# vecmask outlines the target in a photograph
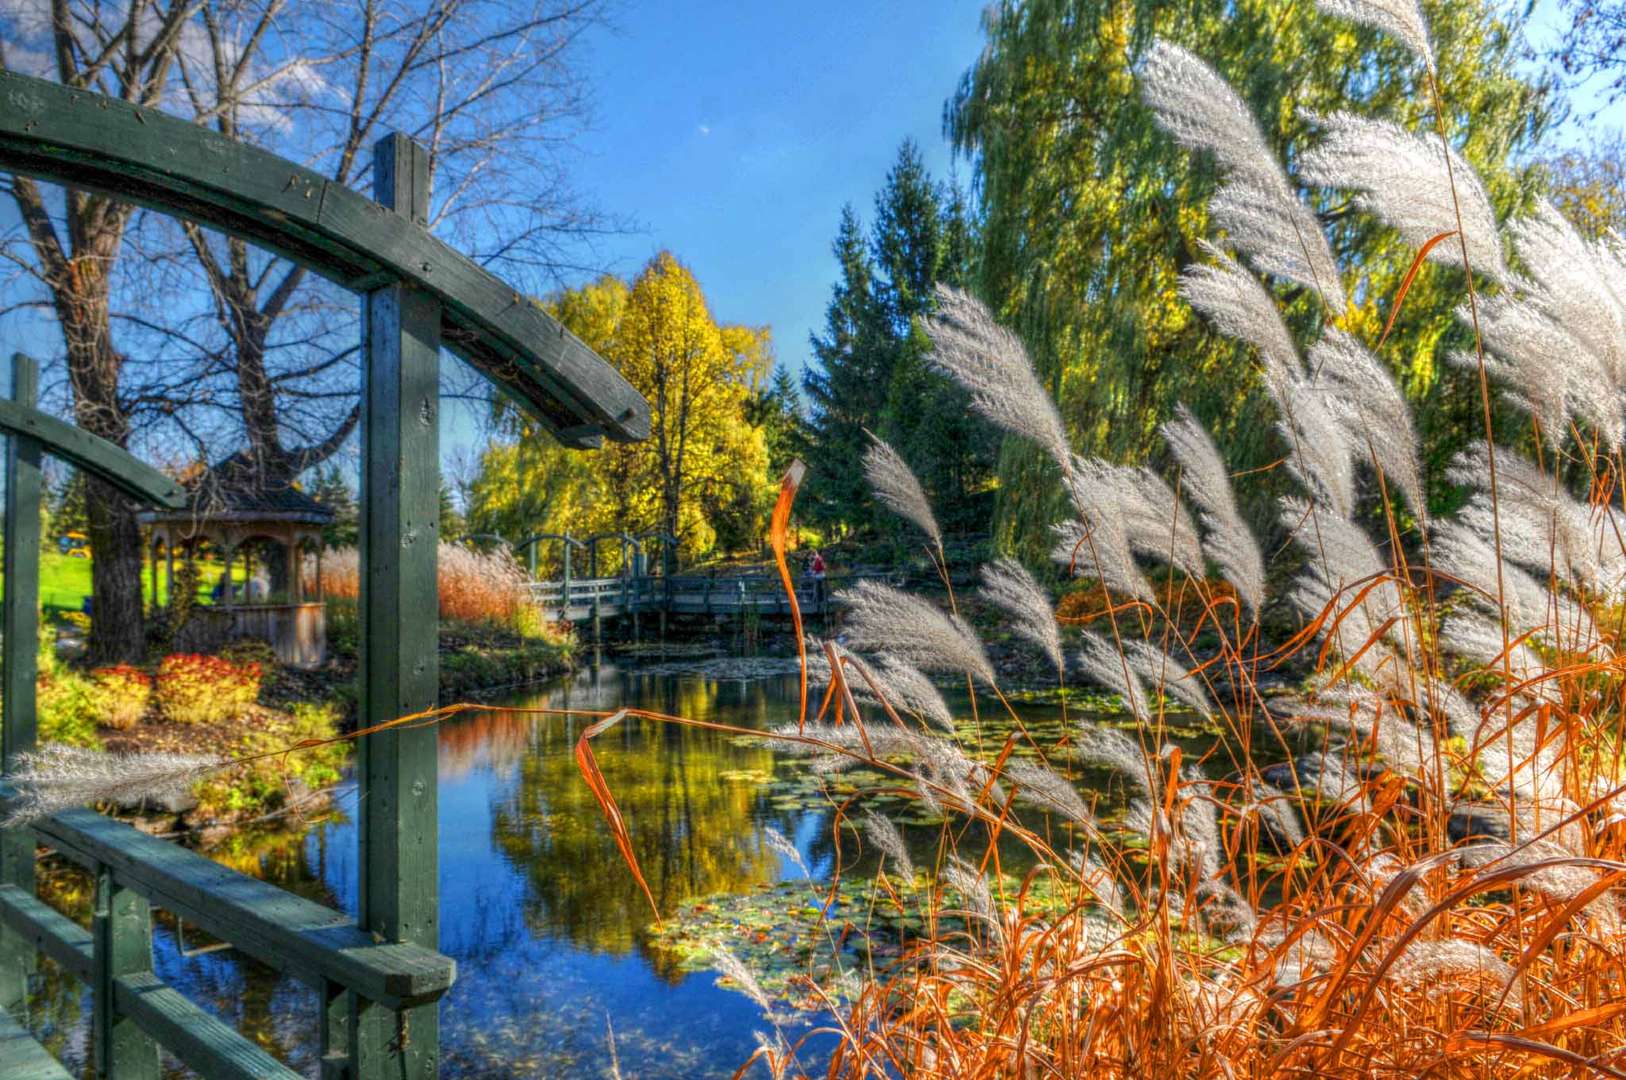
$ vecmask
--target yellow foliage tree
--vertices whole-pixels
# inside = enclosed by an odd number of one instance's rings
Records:
[[[767,329],[717,324],[693,273],[671,254],[664,251],[653,258],[630,284],[609,274],[581,288],[566,291],[547,302],[548,311],[615,366],[650,401],[653,433],[642,444],[613,444],[586,454],[565,450],[508,411],[499,410],[502,436],[486,449],[470,495],[470,528],[520,540],[534,533],[665,532],[677,537],[683,554],[692,557],[758,543],[772,490],[764,432],[750,421],[747,406],[772,371],[771,339]]]

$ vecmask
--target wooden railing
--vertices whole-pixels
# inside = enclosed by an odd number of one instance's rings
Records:
[[[368,1041],[351,1038],[352,1016],[360,1023],[390,1022],[407,1008],[436,1002],[454,982],[454,961],[418,944],[377,942],[346,915],[220,865],[203,856],[87,810],[71,810],[36,823],[26,830],[33,840],[86,870],[96,885],[91,927],[82,927],[16,884],[0,884],[0,923],[91,988],[94,1065],[103,1080],[157,1080],[160,1047],[209,1080],[293,1080],[298,1076],[254,1043],[162,982],[153,972],[152,909],[160,908],[316,990],[323,1005],[316,1032],[323,1080],[377,1075],[376,1063],[366,1060]],[[39,1077],[68,1075],[37,1069]]]
[[[664,611],[676,614],[789,614],[789,605],[779,576],[768,572],[731,575],[681,574],[665,577],[656,575],[558,579],[531,583],[529,589],[532,602],[560,617],[586,617],[596,611],[603,617],[646,611]],[[877,580],[900,586],[907,575],[893,571],[862,571],[829,576],[822,604],[814,581],[804,576],[796,582],[797,601],[804,613],[820,612],[833,601],[837,592],[862,580]]]

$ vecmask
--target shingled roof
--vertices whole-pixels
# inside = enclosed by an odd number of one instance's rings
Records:
[[[190,495],[186,508],[172,511],[146,511],[138,516],[143,523],[189,521],[237,522],[266,521],[325,524],[333,520],[334,512],[291,484],[268,484],[261,479],[262,475],[248,451],[239,451],[210,467],[186,485]]]

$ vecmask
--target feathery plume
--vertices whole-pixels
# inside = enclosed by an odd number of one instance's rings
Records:
[[[1013,758],[1003,767],[1002,776],[1015,786],[1015,797],[1047,812],[1090,828],[1095,826],[1094,816],[1072,782],[1062,775],[1038,763]]]
[[[133,754],[109,753],[56,743],[16,756],[14,770],[6,777],[14,790],[4,807],[3,827],[17,827],[64,810],[105,802],[128,807],[145,801],[158,801],[187,792],[192,784],[231,764],[216,756],[158,752]]]
[[[1327,134],[1320,144],[1303,153],[1301,172],[1308,183],[1360,192],[1356,203],[1398,231],[1406,243],[1419,249],[1435,236],[1456,231],[1459,205],[1469,265],[1501,283],[1507,276],[1494,209],[1476,172],[1453,150],[1443,148],[1439,140],[1417,136],[1392,123],[1340,111],[1321,120]],[[1461,265],[1463,246],[1455,241],[1435,245],[1428,258],[1446,264]]]
[[[1001,927],[993,895],[983,874],[979,869],[957,855],[951,855],[944,866],[943,875],[945,882],[962,896],[966,904],[966,913],[979,919],[998,932]]]
[[[1162,125],[1184,147],[1213,154],[1227,180],[1210,202],[1210,214],[1238,249],[1252,255],[1264,271],[1319,292],[1330,311],[1341,314],[1346,305],[1337,265],[1316,217],[1294,189],[1246,105],[1224,79],[1196,55],[1160,39],[1149,50],[1140,79],[1143,97]]]
[[[1431,72],[1435,70],[1435,62],[1426,21],[1416,0],[1317,0],[1317,7],[1326,14],[1369,26],[1391,36],[1405,46],[1421,60]]]
[[[936,369],[964,387],[970,395],[973,409],[997,426],[1035,442],[1053,458],[1064,473],[1070,468],[1070,452],[1060,414],[1036,374],[1025,348],[1015,334],[997,323],[987,307],[967,293],[941,284],[935,289],[936,312],[926,320],[926,329],[934,347],[930,361]]]
[[[1626,265],[1613,255],[1608,243],[1588,244],[1549,202],[1541,203],[1534,215],[1511,222],[1507,231],[1522,262],[1528,268],[1530,279],[1519,283],[1525,296],[1600,361],[1617,385],[1626,385],[1626,291]]]
[[[1148,798],[1156,798],[1160,790],[1160,780],[1139,744],[1120,729],[1104,727],[1087,720],[1080,723],[1077,734],[1075,752],[1079,760],[1123,773],[1130,778],[1140,792]]]
[[[1111,589],[1141,599],[1151,599],[1154,593],[1134,561],[1132,544],[1126,523],[1128,514],[1121,504],[1124,486],[1114,467],[1098,460],[1074,456],[1067,480],[1070,497],[1080,516],[1079,521],[1061,523],[1051,528],[1058,539],[1051,553],[1052,559],[1075,575],[1098,578]]]
[[[1082,649],[1076,654],[1076,662],[1084,675],[1104,688],[1119,695],[1130,714],[1140,721],[1147,722],[1151,719],[1146,692],[1140,680],[1126,658],[1107,639],[1087,630],[1081,636]]]
[[[883,653],[873,665],[840,644],[830,643],[844,669],[844,681],[857,702],[871,704],[885,704],[949,731],[954,727],[953,715],[942,695],[928,677],[904,660]],[[807,640],[807,666],[810,685],[823,688],[832,682],[829,663],[824,654],[825,642],[811,635]]]
[[[1254,347],[1264,366],[1267,385],[1273,390],[1303,376],[1304,370],[1297,347],[1273,296],[1256,278],[1233,259],[1210,244],[1204,242],[1199,246],[1214,259],[1214,264],[1193,264],[1180,274],[1180,294],[1223,334]]]
[[[1611,452],[1619,448],[1626,416],[1623,411],[1618,377],[1611,365],[1534,302],[1514,295],[1487,297],[1478,308],[1478,325],[1486,351],[1486,374],[1497,383],[1507,400],[1539,422],[1547,444],[1558,449],[1568,437],[1571,420],[1582,423],[1597,432]],[[1447,357],[1455,366],[1475,371],[1477,355],[1455,350]],[[1458,317],[1467,324],[1473,315],[1465,305],[1458,310]]]
[[[1202,547],[1249,610],[1256,615],[1264,601],[1266,582],[1262,555],[1256,540],[1237,508],[1227,466],[1210,436],[1183,403],[1176,406],[1176,418],[1163,424],[1160,431],[1181,469],[1181,489],[1197,505],[1205,534]]]
[[[1197,531],[1185,507],[1162,477],[1146,467],[1106,466],[1106,474],[1117,489],[1117,504],[1122,515],[1123,528],[1133,552],[1173,566],[1192,576],[1202,576],[1205,569]]]
[[[1337,410],[1343,412],[1353,443],[1367,451],[1360,456],[1375,465],[1405,497],[1408,504],[1420,518],[1426,518],[1427,502],[1422,477],[1419,449],[1409,405],[1389,370],[1351,335],[1331,327],[1309,352],[1310,367],[1332,388]]]
[[[981,568],[982,584],[978,595],[1008,616],[1010,629],[1037,647],[1061,673],[1065,664],[1060,632],[1048,593],[1019,561],[1010,557],[1005,557]]]
[[[1166,696],[1206,716],[1213,716],[1215,711],[1213,704],[1200,680],[1161,648],[1140,640],[1130,640],[1124,642],[1124,651],[1132,669],[1144,682],[1157,688]]]
[[[992,686],[996,681],[994,670],[974,632],[960,618],[948,614],[922,598],[873,581],[863,581],[841,594],[849,610],[849,639],[855,647],[883,650],[926,671],[969,674]]]
[[[772,826],[766,826],[763,830],[763,838],[768,847],[800,869],[804,877],[811,879],[812,874],[804,858],[794,844],[778,829]]]
[[[904,459],[890,444],[871,434],[872,442],[864,457],[865,476],[875,496],[892,511],[920,528],[936,547],[942,548],[942,535],[923,487]]]
[[[901,833],[891,820],[871,810],[867,810],[861,815],[860,820],[864,833],[882,855],[892,860],[895,872],[906,881],[914,879],[915,869]]]
[[[719,947],[713,950],[710,957],[712,965],[721,974],[717,984],[722,986],[722,980],[726,979],[730,981],[765,1013],[772,1013],[772,1003],[767,994],[750,969],[732,953]]]

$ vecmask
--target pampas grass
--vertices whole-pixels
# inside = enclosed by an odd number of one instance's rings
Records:
[[[1038,648],[1058,671],[1064,670],[1065,661],[1061,636],[1050,597],[1030,572],[1017,559],[1006,557],[982,568],[982,584],[978,596],[1002,613],[1008,621],[1009,629]]]
[[[942,548],[942,535],[929,501],[918,479],[899,453],[889,444],[871,434],[872,443],[864,456],[864,472],[871,489],[883,505],[919,528],[938,549]]]
[[[1160,430],[1172,454],[1181,467],[1181,490],[1200,510],[1204,531],[1203,550],[1233,587],[1250,612],[1257,614],[1267,593],[1263,559],[1257,541],[1238,510],[1225,463],[1209,435],[1184,404],[1177,405],[1175,419],[1165,422]]]
[[[1303,153],[1300,172],[1310,184],[1358,192],[1356,204],[1399,232],[1407,244],[1420,248],[1438,235],[1456,231],[1460,211],[1464,243],[1441,243],[1428,252],[1430,260],[1461,266],[1463,245],[1471,268],[1500,283],[1507,278],[1496,215],[1478,175],[1454,150],[1443,149],[1438,140],[1415,135],[1392,123],[1340,111],[1320,120],[1326,134],[1320,143]]]
[[[191,786],[230,764],[216,756],[158,752],[133,754],[111,753],[60,744],[48,744],[40,749],[17,755],[13,769],[5,777],[14,792],[4,805],[0,827],[18,827],[65,810],[101,803],[133,806],[145,801],[159,801],[188,792]]]
[[[927,672],[968,674],[992,686],[997,678],[980,641],[963,619],[947,613],[917,596],[871,581],[863,581],[839,595],[847,609],[849,641],[858,649],[882,650]]]

